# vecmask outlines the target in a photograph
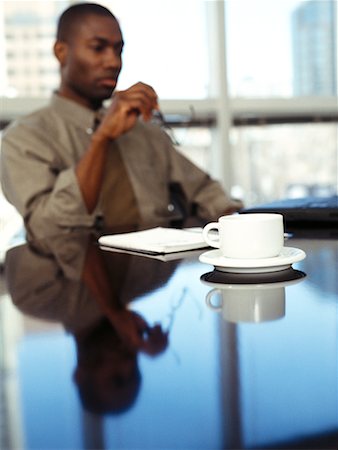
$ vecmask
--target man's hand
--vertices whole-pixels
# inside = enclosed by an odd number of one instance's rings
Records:
[[[138,314],[132,311],[126,309],[122,309],[117,311],[112,309],[108,315],[109,319],[112,325],[115,329],[120,338],[123,340],[125,345],[135,350],[139,350],[143,343],[144,335],[148,328],[146,321]]]
[[[148,121],[151,119],[153,111],[158,109],[158,98],[156,93],[152,87],[146,84],[140,82],[123,91],[116,91],[113,95],[111,104],[108,110],[96,132],[96,136],[110,139],[114,139],[128,131],[134,126],[139,116],[143,117],[143,120]]]
[[[76,174],[81,192],[88,212],[92,213],[97,204],[100,192],[106,158],[106,153],[111,141],[130,130],[135,124],[139,115],[146,121],[151,119],[153,111],[158,109],[158,98],[156,93],[152,87],[143,83],[138,83],[123,91],[115,92],[112,98],[112,102],[100,124],[93,134],[89,147],[76,167]]]
[[[155,355],[164,351],[168,344],[168,333],[162,331],[161,325],[157,325],[150,327],[144,319],[137,313],[129,310],[113,311],[109,316],[109,320],[122,340],[123,340],[125,345],[134,350],[140,350],[150,355]]]

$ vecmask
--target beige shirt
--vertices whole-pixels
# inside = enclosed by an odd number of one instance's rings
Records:
[[[57,233],[61,229],[68,229],[93,226],[97,218],[103,215],[101,199],[92,214],[88,213],[80,191],[75,173],[76,164],[83,156],[90,142],[94,120],[94,112],[72,101],[63,98],[55,94],[47,107],[19,119],[11,124],[3,133],[1,156],[1,179],[3,192],[9,202],[15,206],[24,219],[27,230],[34,237],[43,237]],[[218,182],[212,179],[175,149],[167,135],[157,126],[139,121],[133,129],[116,139],[111,145],[112,151],[117,148],[136,200],[139,215],[141,223],[155,223],[170,219],[170,202],[168,184],[174,182],[180,185],[189,204],[194,205],[198,216],[206,220],[212,220],[225,213],[232,212],[240,206],[226,195]],[[114,198],[122,199],[119,190],[116,198],[112,192],[112,209],[114,206]]]

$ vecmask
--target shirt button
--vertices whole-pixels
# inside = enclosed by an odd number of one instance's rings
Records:
[[[93,129],[91,128],[87,128],[86,131],[86,133],[90,135],[93,134]]]
[[[168,203],[168,207],[167,207],[169,212],[175,211],[174,210],[174,205],[170,203],[169,205]]]

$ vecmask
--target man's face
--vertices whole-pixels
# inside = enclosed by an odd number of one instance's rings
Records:
[[[88,15],[71,35],[68,42],[65,45],[65,56],[61,62],[61,71],[62,75],[61,92],[63,95],[91,108],[99,106],[102,101],[110,97],[115,89],[118,77],[122,66],[121,57],[123,46],[123,41],[121,31],[118,24],[113,18],[97,15]]]

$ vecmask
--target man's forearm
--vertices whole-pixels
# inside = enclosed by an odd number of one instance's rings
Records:
[[[101,187],[109,140],[101,135],[94,134],[90,145],[82,159],[79,162],[75,170],[76,175],[81,193],[89,214],[91,214],[97,205]]]

